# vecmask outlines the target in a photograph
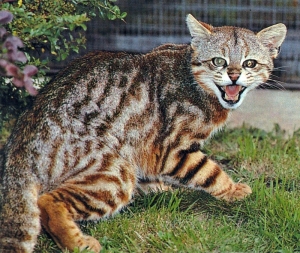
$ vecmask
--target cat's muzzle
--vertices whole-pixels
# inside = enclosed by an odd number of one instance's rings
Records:
[[[239,85],[230,85],[222,86],[216,85],[220,91],[222,95],[223,100],[230,104],[234,104],[238,102],[240,100],[241,94],[245,91],[246,87]]]

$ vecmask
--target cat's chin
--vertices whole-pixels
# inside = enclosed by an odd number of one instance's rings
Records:
[[[229,101],[229,102],[222,99],[222,100],[219,99],[220,102],[222,106],[226,109],[232,109],[230,110],[237,109],[242,103],[242,99],[238,99],[240,100],[236,102]]]

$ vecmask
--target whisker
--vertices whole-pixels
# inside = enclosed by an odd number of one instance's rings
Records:
[[[286,72],[288,67],[289,66],[282,66],[278,67],[275,67],[274,66],[273,71],[279,71]]]
[[[270,88],[279,90],[283,91],[287,90],[284,86],[285,83],[274,79],[269,78],[268,82],[266,82],[260,86],[263,87],[266,89]]]

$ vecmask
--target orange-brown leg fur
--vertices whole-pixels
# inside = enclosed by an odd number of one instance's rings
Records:
[[[194,188],[199,188],[204,190],[216,198],[221,199],[228,201],[232,201],[241,199],[245,197],[251,193],[251,189],[248,185],[240,183],[236,183],[221,169],[219,165],[210,159],[204,154],[200,150],[195,152],[186,152],[179,155],[177,160],[174,166],[166,170],[168,171],[164,171],[164,175],[171,177],[176,181],[182,184],[187,185]]]
[[[83,234],[75,222],[71,214],[68,210],[66,203],[60,201],[56,201],[52,194],[44,194],[39,198],[38,203],[41,213],[41,223],[44,228],[52,237],[60,247],[61,249],[65,249],[72,250],[77,247],[81,250],[86,249],[92,250],[96,253],[100,252],[101,246],[99,242],[95,238]]]
[[[242,199],[252,193],[251,189],[248,185],[241,183],[236,183],[221,169],[219,165],[212,160],[211,159],[207,159],[203,166],[201,170],[196,173],[194,177],[191,181],[191,183],[201,187],[206,191],[216,198],[225,200],[226,201],[233,201]],[[202,153],[200,152],[197,154],[202,154],[198,157],[201,159],[206,156]]]

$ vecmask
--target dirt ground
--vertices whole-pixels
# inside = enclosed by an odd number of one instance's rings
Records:
[[[300,128],[300,91],[274,90],[265,90],[260,89],[249,92],[243,103],[239,108],[232,112],[232,114],[228,122],[228,127],[236,127],[240,126],[244,123],[251,126],[263,129],[267,131],[271,131],[276,123],[289,134],[291,134],[296,130]]]

